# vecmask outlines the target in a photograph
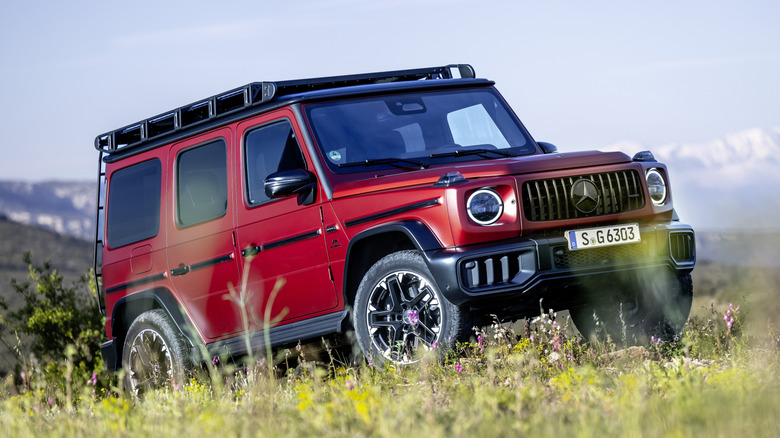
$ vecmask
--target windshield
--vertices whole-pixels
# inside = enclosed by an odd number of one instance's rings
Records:
[[[319,148],[329,168],[336,173],[347,173],[390,168],[424,168],[430,165],[462,161],[502,158],[533,153],[535,148],[517,121],[499,97],[490,89],[427,92],[373,97],[308,105],[305,110],[310,122]]]

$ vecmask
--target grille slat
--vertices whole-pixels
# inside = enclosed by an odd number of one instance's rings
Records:
[[[523,200],[524,216],[531,221],[541,221],[564,220],[613,214],[636,210],[644,207],[644,198],[638,176],[634,170],[622,171],[529,181],[523,183],[526,196]],[[599,205],[592,213],[584,213],[577,210],[571,193],[573,185],[581,179],[589,180],[594,184],[599,196]]]

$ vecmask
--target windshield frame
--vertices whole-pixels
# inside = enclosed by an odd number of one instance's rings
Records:
[[[329,173],[340,175],[380,171],[384,174],[397,173],[468,162],[501,159],[539,153],[538,146],[495,87],[476,87],[436,90],[404,90],[400,92],[319,101],[302,105],[302,111],[319,155]],[[398,124],[405,120],[419,125],[420,118],[428,109],[422,99],[427,97],[429,107],[438,97],[468,94],[467,99],[487,101],[492,104],[493,116],[483,106],[484,113],[495,126],[490,136],[498,132],[505,143],[498,146],[482,143],[462,146],[453,142],[438,144],[433,148],[426,143],[421,147],[417,145],[415,150],[410,150],[408,133],[396,137],[404,137],[404,152],[382,154],[382,149],[371,150],[372,155],[345,157],[348,147],[359,149],[362,145],[381,141],[366,134],[377,134],[380,130],[346,133],[350,131],[360,130],[360,117],[350,116],[349,111],[336,111],[352,105],[370,104],[376,107],[384,102],[387,106],[387,112],[373,110],[362,113],[363,119],[369,117],[380,119],[376,124],[389,123],[383,132],[398,131]],[[434,111],[424,117],[435,122],[432,126],[424,125],[425,129],[437,129],[436,125],[450,124],[445,127],[451,129],[450,113],[437,112],[434,104]],[[388,102],[408,102],[408,108],[399,113],[391,109]],[[348,145],[340,150],[332,144],[334,138],[347,138]],[[348,114],[336,119],[339,123],[322,122],[317,118],[324,117],[332,118],[338,112]],[[453,131],[437,126],[440,131],[453,135]],[[343,131],[331,128],[340,124]],[[477,105],[465,105],[460,109],[472,107]]]

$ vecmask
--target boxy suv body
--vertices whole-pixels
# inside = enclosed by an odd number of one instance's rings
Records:
[[[100,152],[96,273],[109,341],[101,348],[108,368],[125,368],[127,385],[135,392],[172,379],[208,355],[241,355],[270,343],[276,346],[354,329],[362,354],[377,361],[414,362],[420,353],[464,339],[490,314],[508,320],[538,314],[540,308],[568,309],[585,336],[626,332],[637,341],[646,336],[673,337],[688,317],[692,293],[690,274],[695,262],[693,230],[676,218],[666,168],[645,151],[631,158],[620,152],[557,152],[552,145],[535,142],[489,80],[476,78],[470,65],[451,66],[293,81],[253,83],[98,136],[95,145]]]

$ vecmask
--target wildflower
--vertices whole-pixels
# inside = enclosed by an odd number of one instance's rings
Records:
[[[660,338],[661,337],[657,338],[655,336],[651,336],[650,341],[651,339],[651,343],[656,345],[660,345],[662,341]]]
[[[739,313],[740,306],[739,305],[735,308],[732,303],[729,303],[729,309],[725,313],[723,318],[726,323],[728,330],[730,331],[732,327],[736,320],[735,315]]]
[[[438,341],[434,341],[431,345],[431,349],[434,350],[436,350],[438,346]]]
[[[353,380],[350,379],[345,381],[345,388],[348,390],[353,390],[357,385],[357,383]]]
[[[97,372],[93,372],[92,377],[88,380],[87,384],[90,386],[96,386],[97,382]]]
[[[212,364],[215,366],[218,365],[219,361],[219,360],[218,356],[214,356],[212,360]]]
[[[296,348],[296,351],[300,351],[301,349],[301,345],[300,341],[299,341],[295,348]]]
[[[419,312],[415,309],[413,309],[409,311],[408,315],[409,321],[413,326],[417,326],[419,322]]]
[[[480,350],[480,352],[483,352],[484,346],[483,344],[484,336],[481,334],[477,336],[477,338],[478,346]]]
[[[458,374],[460,374],[461,373],[463,369],[460,363],[458,363],[455,365],[455,369]]]
[[[535,341],[535,338],[533,334],[532,333],[529,337],[530,341],[533,342]]]

